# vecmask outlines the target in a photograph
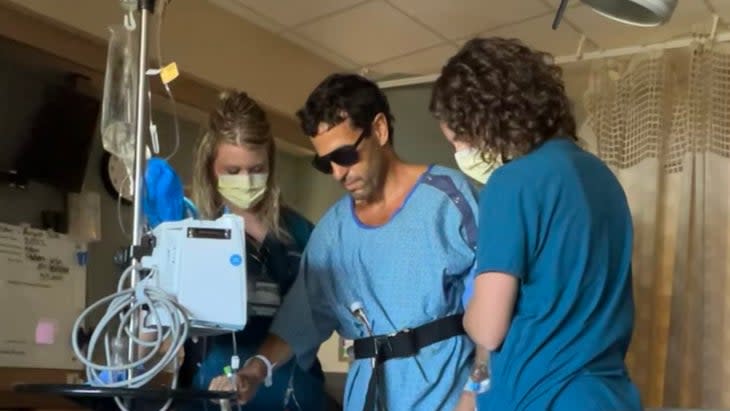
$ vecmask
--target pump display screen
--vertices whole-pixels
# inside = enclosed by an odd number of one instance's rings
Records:
[[[231,239],[231,233],[230,229],[204,228],[199,228],[191,227],[187,229],[187,237],[190,238],[218,239]]]

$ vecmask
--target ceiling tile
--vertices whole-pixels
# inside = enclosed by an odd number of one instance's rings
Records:
[[[300,36],[285,32],[280,35],[287,40],[302,47],[307,50],[335,64],[344,69],[349,70],[357,69],[359,66],[354,62],[334,52],[327,50],[323,47],[312,42]]]
[[[248,21],[257,25],[265,30],[273,32],[277,32],[284,28],[282,25],[272,20],[265,16],[258,13],[239,3],[238,0],[208,0],[213,4]]]
[[[453,45],[441,45],[435,47],[378,64],[368,68],[381,75],[385,76],[396,75],[424,75],[439,72],[448,59],[459,50]]]
[[[482,33],[481,36],[495,36],[520,39],[532,48],[550,53],[557,57],[558,56],[575,53],[580,42],[581,34],[576,31],[568,24],[561,24],[557,30],[552,30],[551,25],[554,16],[544,16],[517,24],[508,26],[495,30]],[[588,41],[584,46],[584,51],[588,51],[592,48]]]
[[[449,39],[455,39],[467,36],[485,30],[508,24],[546,13],[552,11],[540,0],[517,0],[501,1],[469,0],[389,0],[392,4],[411,16],[432,28]]]
[[[345,9],[363,1],[364,0],[298,0],[294,1],[272,0],[234,0],[232,1],[240,3],[286,27],[290,27],[337,11]]]
[[[315,42],[361,65],[366,65],[382,61],[418,50],[427,48],[442,42],[439,37],[415,22],[383,1],[373,1],[305,25],[296,29],[295,34],[302,35]]]
[[[694,25],[700,24],[704,25],[711,24],[711,14],[702,0],[684,0],[678,2],[677,7],[670,21],[660,27],[638,27],[620,23],[600,15],[584,5],[566,11],[566,17],[603,49],[653,43],[665,41],[685,36],[690,34]]]
[[[726,20],[730,20],[730,1],[724,0],[709,0],[710,5],[711,5],[721,18]]]

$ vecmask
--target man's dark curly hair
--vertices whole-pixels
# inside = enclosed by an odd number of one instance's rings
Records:
[[[322,81],[309,96],[304,106],[296,114],[300,121],[303,132],[308,136],[313,137],[318,134],[319,123],[326,123],[332,128],[349,118],[353,126],[364,131],[365,135],[370,135],[372,123],[378,113],[382,113],[387,119],[389,135],[389,143],[392,143],[394,118],[391,112],[386,96],[375,83],[362,76],[351,74],[336,73],[329,76]]]
[[[433,115],[456,133],[456,138],[478,148],[488,160],[500,159],[507,161],[530,152],[546,140],[556,137],[576,138],[576,125],[562,79],[562,70],[552,62],[552,56],[531,49],[518,40],[499,38],[476,38],[467,42],[458,53],[448,60],[433,88],[429,109]]]

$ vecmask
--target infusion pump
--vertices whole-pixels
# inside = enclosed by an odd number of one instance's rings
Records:
[[[149,233],[146,242],[151,249],[150,255],[142,257],[140,265],[150,273],[147,278],[151,286],[158,287],[168,294],[187,310],[191,336],[215,335],[242,330],[247,323],[247,293],[244,220],[235,214],[226,214],[215,220],[200,220],[188,219],[161,223]],[[161,326],[170,326],[171,318],[160,316]],[[144,327],[154,326],[155,319],[148,315]]]

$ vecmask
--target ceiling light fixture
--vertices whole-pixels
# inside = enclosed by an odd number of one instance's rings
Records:
[[[643,27],[653,27],[661,25],[669,21],[676,7],[678,0],[580,0],[585,4],[590,7],[599,14],[616,21],[631,25]],[[552,27],[553,29],[557,29],[567,6],[568,0],[561,0]]]

